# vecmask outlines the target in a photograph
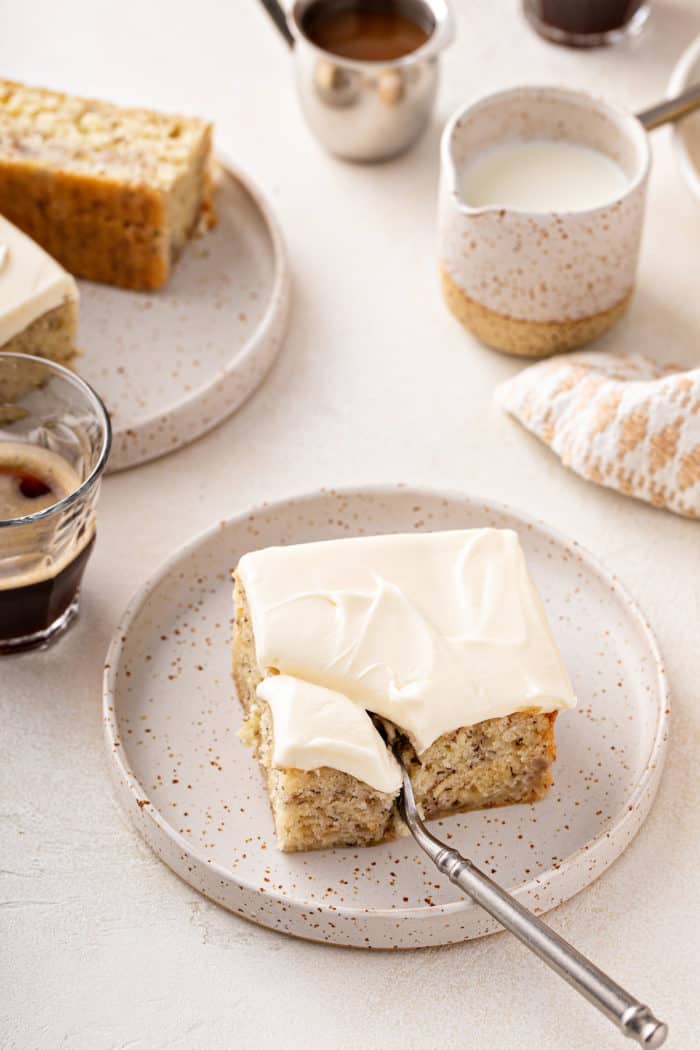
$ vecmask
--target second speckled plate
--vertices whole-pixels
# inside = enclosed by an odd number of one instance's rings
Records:
[[[202,435],[237,409],[265,377],[279,350],[285,330],[291,289],[283,239],[270,208],[248,179],[228,165],[221,168],[216,186],[217,227],[188,244],[166,287],[154,293],[133,292],[84,281],[80,281],[81,305],[79,343],[83,351],[76,368],[103,398],[112,418],[113,438],[108,471],[122,470],[171,452]]]
[[[660,657],[650,631],[634,602],[585,550],[546,527],[510,509],[461,495],[401,487],[324,492],[265,506],[220,524],[179,551],[136,596],[120,624],[108,654],[104,684],[105,734],[118,796],[137,829],[164,862],[201,893],[239,915],[290,935],[355,947],[408,948],[457,942],[495,931],[497,924],[441,877],[409,838],[371,848],[284,855],[276,850],[270,813],[256,764],[235,734],[241,719],[230,676],[231,569],[245,551],[262,546],[368,533],[491,526],[516,528],[580,699],[577,709],[559,716],[554,788],[543,802],[455,816],[435,823],[435,831],[486,870],[535,912],[543,913],[589,885],[621,853],[642,824],[658,787],[666,743],[668,703]]]

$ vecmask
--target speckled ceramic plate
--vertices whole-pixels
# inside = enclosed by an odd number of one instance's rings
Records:
[[[392,489],[327,491],[260,508],[220,524],[179,551],[137,595],[126,612],[108,653],[104,683],[104,714],[107,747],[119,799],[138,830],[164,862],[201,893],[243,917],[292,935],[354,947],[404,948],[451,943],[493,932],[498,925],[440,876],[409,838],[371,848],[284,855],[276,850],[270,814],[256,764],[235,735],[241,719],[230,676],[231,570],[244,551],[262,546],[358,534],[492,525],[517,529],[580,699],[577,710],[563,713],[557,721],[558,758],[553,789],[544,802],[455,816],[434,823],[435,831],[484,868],[535,912],[544,912],[573,895],[599,876],[627,846],[648,812],[660,778],[667,734],[667,696],[658,650],[641,613],[612,576],[575,543],[513,510],[463,496],[399,487]]]
[[[80,282],[81,308],[79,343],[84,352],[77,369],[103,397],[112,418],[113,440],[108,471],[122,470],[173,451],[202,435],[237,409],[260,383],[276,358],[285,330],[290,291],[289,275],[282,235],[268,206],[248,178],[228,165],[220,169],[215,196],[218,224],[213,230],[189,243],[175,267],[167,287],[155,293],[132,292],[84,281]]]
[[[700,112],[696,112],[673,125],[672,132],[677,155],[681,170],[696,199],[700,202]],[[700,82],[700,34],[692,42],[684,52],[675,67],[670,80],[667,95],[672,97],[682,92],[693,84]]]

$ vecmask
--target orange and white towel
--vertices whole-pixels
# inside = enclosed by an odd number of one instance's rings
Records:
[[[560,458],[562,463],[585,478],[686,516],[700,519],[700,369],[685,370],[672,366],[661,366],[641,356],[598,352],[559,356],[534,364],[497,388],[496,398],[500,405],[548,445]]]

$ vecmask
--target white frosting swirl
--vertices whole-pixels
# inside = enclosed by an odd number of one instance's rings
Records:
[[[530,578],[517,535],[510,530],[478,529],[474,530],[367,537],[266,549],[244,555],[237,570],[246,592],[255,638],[257,663],[263,675],[271,670],[340,693],[365,709],[386,717],[407,733],[420,755],[443,733],[527,708],[550,712],[576,704],[572,686],[546,620],[543,605]],[[294,721],[297,728],[306,716],[297,694]]]
[[[341,693],[326,689],[286,675],[275,675],[267,678],[257,686],[256,694],[270,706],[274,728],[273,763],[276,767],[309,770],[325,766],[348,773],[377,790],[393,794],[399,791],[402,776],[397,761],[387,749],[366,711]]]

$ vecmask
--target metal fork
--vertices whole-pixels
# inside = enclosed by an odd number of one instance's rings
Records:
[[[636,1040],[639,1045],[651,1050],[662,1046],[668,1033],[667,1025],[657,1020],[649,1008],[634,998],[473,864],[456,850],[445,845],[429,832],[419,815],[410,778],[397,753],[397,759],[401,765],[403,784],[399,802],[401,816],[418,844],[441,872],[530,949],[543,961],[619,1027],[623,1034]]]

